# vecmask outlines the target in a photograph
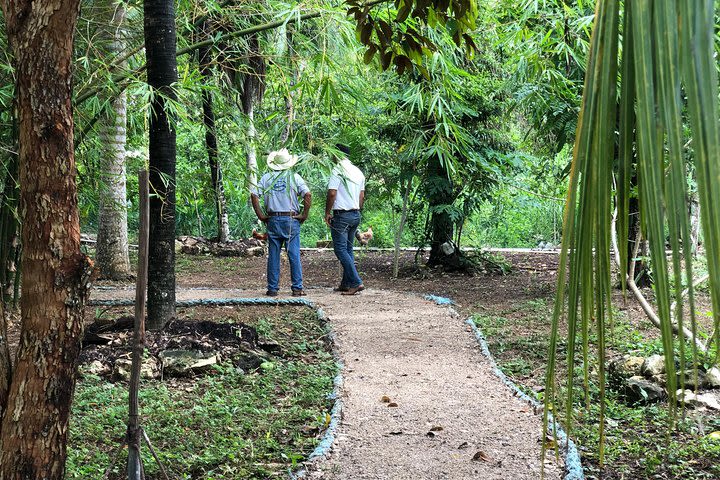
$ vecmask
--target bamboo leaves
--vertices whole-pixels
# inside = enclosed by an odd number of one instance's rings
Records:
[[[556,302],[554,312],[546,386],[545,429],[552,422],[549,412],[556,399],[556,354],[560,322],[565,315],[568,325],[567,378],[564,415],[569,429],[573,418],[573,392],[578,345],[582,345],[585,391],[589,385],[589,338],[592,328],[596,330],[598,362],[594,369],[600,389],[600,440],[604,437],[605,330],[611,319],[610,223],[613,207],[618,211],[619,269],[624,281],[626,275],[630,180],[636,163],[642,234],[649,240],[671,409],[675,411],[676,374],[673,330],[683,331],[683,280],[688,287],[691,321],[695,332],[686,164],[684,157],[683,91],[686,97],[701,204],[715,325],[717,330],[720,301],[720,134],[718,127],[718,89],[714,50],[714,1],[699,2],[638,0],[624,3],[624,13],[618,0],[598,1],[581,113],[579,118],[565,217]],[[681,377],[685,371],[684,339],[678,342]],[[671,250],[672,278],[666,250],[666,237]],[[618,83],[617,70],[620,49],[622,53],[621,76]],[[618,186],[613,206],[612,185]],[[622,40],[619,33],[622,12]],[[601,446],[600,463],[604,460]]]

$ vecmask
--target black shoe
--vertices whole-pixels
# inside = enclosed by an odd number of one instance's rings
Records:
[[[348,290],[350,288],[343,285],[340,285],[340,286],[333,288],[333,292],[344,292]]]
[[[278,291],[274,290],[267,290],[266,292],[266,296],[274,297],[278,296]]]
[[[293,297],[297,297],[306,296],[307,295],[305,291],[302,289],[292,289],[292,295]]]

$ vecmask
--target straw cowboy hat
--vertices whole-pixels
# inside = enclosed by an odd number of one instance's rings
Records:
[[[268,168],[276,171],[280,171],[288,169],[295,165],[297,163],[298,159],[297,155],[291,155],[287,149],[288,148],[283,148],[283,149],[276,151],[271,152],[268,156],[267,160],[267,164]]]

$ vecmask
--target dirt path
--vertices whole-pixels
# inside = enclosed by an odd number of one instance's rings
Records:
[[[540,419],[528,405],[518,399],[496,378],[482,355],[474,338],[461,318],[452,315],[449,309],[410,294],[369,289],[353,297],[341,296],[326,289],[311,289],[307,298],[322,307],[330,319],[337,338],[337,346],[343,364],[343,418],[330,457],[312,467],[308,478],[359,480],[363,479],[412,480],[429,479],[540,479]],[[191,290],[178,291],[178,300],[204,298],[259,297],[264,292],[249,290]],[[132,290],[100,290],[93,293],[93,299],[132,297]],[[561,469],[551,460],[546,461],[546,478],[559,478]]]

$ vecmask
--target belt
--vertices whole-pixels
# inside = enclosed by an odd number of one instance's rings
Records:
[[[291,211],[288,211],[284,212],[267,212],[267,215],[270,216],[292,216],[296,215],[296,213]]]
[[[345,210],[335,209],[334,211],[333,209],[333,214],[348,212],[355,212],[360,210],[358,209],[351,209]]]

